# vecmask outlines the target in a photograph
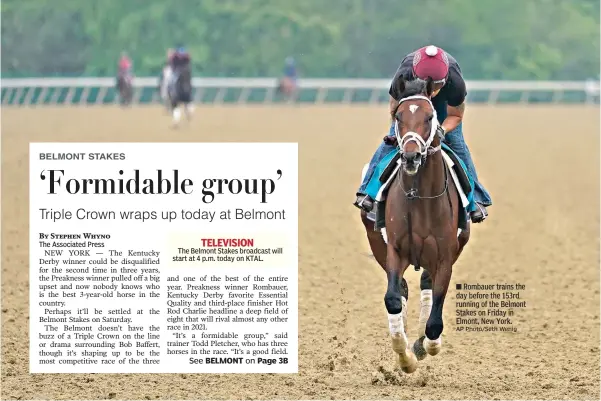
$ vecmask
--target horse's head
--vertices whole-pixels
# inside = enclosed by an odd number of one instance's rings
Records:
[[[424,80],[416,79],[412,81],[406,81],[401,77],[397,84],[397,90],[401,95],[399,103],[392,116],[394,120],[396,137],[400,150],[403,169],[406,174],[411,176],[417,174],[419,168],[425,161],[428,154],[435,153],[440,147],[431,147],[435,141],[438,124],[435,108],[430,100],[436,86],[432,79]]]

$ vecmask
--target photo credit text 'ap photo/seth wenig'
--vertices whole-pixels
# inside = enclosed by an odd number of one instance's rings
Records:
[[[30,143],[30,373],[298,373],[298,145],[294,143]]]

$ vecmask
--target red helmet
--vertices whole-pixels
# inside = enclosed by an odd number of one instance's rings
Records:
[[[415,52],[413,62],[413,70],[414,74],[417,78],[425,80],[430,77],[437,83],[444,83],[448,74],[449,68],[449,61],[447,55],[443,49],[430,45],[419,49]]]

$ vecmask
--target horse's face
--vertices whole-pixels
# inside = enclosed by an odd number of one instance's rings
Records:
[[[418,82],[411,81],[405,89],[405,82],[401,80],[399,93],[402,93],[401,99],[394,113],[395,127],[395,132],[400,149],[403,169],[407,175],[415,175],[425,160],[428,150],[435,138],[437,123],[436,114],[430,99],[433,92],[433,85],[431,80]]]

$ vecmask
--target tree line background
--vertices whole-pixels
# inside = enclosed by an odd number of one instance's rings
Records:
[[[192,55],[195,75],[210,77],[260,77],[281,75],[285,57],[291,55],[297,60],[301,76],[316,78],[390,78],[404,54],[429,43],[441,46],[457,59],[468,79],[581,80],[599,77],[600,0],[170,0],[3,0],[1,14],[2,49],[1,68],[3,77],[30,76],[114,76],[120,51],[126,50],[134,61],[134,71],[137,76],[157,75],[165,61],[167,48],[183,44]]]

